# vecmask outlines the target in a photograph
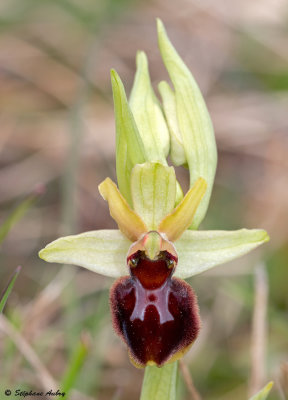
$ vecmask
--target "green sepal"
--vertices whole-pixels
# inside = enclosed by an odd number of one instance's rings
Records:
[[[131,206],[132,202],[130,188],[130,179],[131,171],[135,164],[146,162],[146,157],[145,150],[135,122],[134,118],[127,100],[124,87],[120,78],[116,71],[112,70],[111,73],[111,78],[113,93],[116,131],[116,170],[119,189],[122,194]]]
[[[163,61],[167,69],[175,90],[176,111],[179,130],[181,133],[183,145],[190,174],[190,188],[200,176],[207,182],[207,190],[198,208],[191,228],[197,229],[205,216],[209,202],[213,185],[217,161],[217,153],[212,123],[204,100],[198,86],[189,70],[171,43],[166,33],[163,23],[159,20],[157,21],[158,31],[158,42]]]
[[[178,264],[175,272],[175,276],[180,278],[185,279],[203,272],[216,266],[232,260],[245,254],[262,244],[270,240],[266,230],[256,229],[242,229],[234,231],[194,231],[190,230],[185,232],[180,239],[175,242],[175,246],[178,254]]]
[[[176,192],[176,178],[174,168],[162,165],[162,164],[149,162],[135,166],[132,171],[131,180],[131,190],[133,203],[133,207],[136,213],[142,218],[149,230],[157,230],[158,226],[162,219],[174,209]]]
[[[83,267],[94,272],[111,277],[119,277],[125,275],[129,275],[126,259],[127,251],[132,243],[118,230],[98,230],[60,238],[52,242],[39,252],[39,257],[48,262],[52,263],[71,264]]]

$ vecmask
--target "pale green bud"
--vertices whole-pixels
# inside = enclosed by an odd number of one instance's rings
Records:
[[[128,103],[126,96],[124,87],[120,78],[116,71],[112,70],[111,73],[111,78],[113,93],[116,131],[116,169],[118,185],[120,191],[130,205],[132,205],[132,201],[130,187],[131,172],[134,166],[139,163],[144,163],[146,160],[146,156],[145,149],[138,131],[138,129]]]
[[[217,153],[213,128],[207,108],[198,86],[189,70],[180,57],[167,36],[163,23],[158,19],[158,38],[159,46],[162,58],[167,69],[175,90],[174,105],[173,100],[172,91],[168,92],[167,86],[161,86],[164,104],[164,108],[170,106],[172,110],[171,116],[167,111],[166,116],[170,129],[172,128],[174,139],[179,137],[180,131],[182,140],[179,141],[178,151],[181,150],[182,142],[185,154],[185,159],[188,165],[190,174],[190,188],[200,176],[207,182],[207,190],[197,210],[192,226],[196,230],[205,216],[208,206],[214,181],[217,161]],[[177,162],[185,160],[181,154]],[[175,130],[176,120],[179,128]],[[174,145],[173,157],[176,155]]]
[[[163,81],[159,83],[158,88],[162,98],[164,112],[169,130],[170,134],[170,156],[172,161],[174,165],[178,166],[187,164],[186,156],[184,148],[182,136],[179,128],[176,109],[176,105],[175,94],[167,82]]]
[[[159,102],[152,87],[148,67],[148,61],[145,52],[138,52],[136,60],[137,68],[129,102],[135,120],[149,160],[153,162],[160,162],[167,166],[166,159],[169,153],[170,141],[168,128]]]

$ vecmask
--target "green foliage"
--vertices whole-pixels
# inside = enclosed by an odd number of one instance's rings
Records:
[[[0,227],[0,245],[9,232],[13,227],[23,216],[34,203],[38,196],[38,194],[33,194],[28,197],[22,202],[11,212],[3,223]]]
[[[2,313],[8,298],[11,292],[17,278],[17,277],[21,270],[21,268],[22,267],[18,266],[15,271],[2,295],[0,297],[0,313]]]
[[[248,400],[266,400],[273,386],[273,382],[269,382],[262,390]]]
[[[0,244],[1,244],[9,232],[13,227],[22,217],[33,204],[38,196],[38,194],[31,195],[22,202],[11,212],[3,223],[0,227]],[[6,288],[0,298],[0,313],[3,312],[5,305],[14,285],[18,275],[22,267],[18,266],[15,271]]]
[[[71,390],[74,386],[75,382],[77,379],[88,354],[89,347],[89,343],[88,338],[83,334],[79,343],[75,348],[70,360],[69,361],[67,370],[62,379],[60,386],[62,392],[65,392],[65,399]]]

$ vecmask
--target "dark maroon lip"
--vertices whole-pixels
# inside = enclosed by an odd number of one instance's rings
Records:
[[[157,260],[151,260],[147,257],[143,251],[139,251],[128,258],[128,266],[131,259],[137,260],[136,266],[130,267],[130,274],[132,278],[140,282],[141,286],[146,289],[150,290],[160,288],[174,272],[174,266],[172,269],[170,266],[170,260],[175,265],[174,257],[165,251],[159,253]]]
[[[128,346],[134,362],[140,366],[144,366],[151,362],[161,366],[177,353],[181,353],[194,342],[200,329],[200,321],[196,296],[190,286],[183,281],[172,277],[175,267],[170,268],[171,258],[175,266],[175,258],[166,251],[160,253],[156,260],[150,260],[143,251],[138,251],[128,258],[128,264],[132,257],[135,261],[130,269],[130,277],[121,278],[112,286],[110,294],[110,303],[114,327],[117,333]]]

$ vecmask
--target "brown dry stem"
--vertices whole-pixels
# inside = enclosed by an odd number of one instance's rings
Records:
[[[201,396],[200,395],[194,385],[193,380],[190,373],[188,368],[186,364],[183,359],[179,361],[179,364],[182,375],[185,382],[188,390],[191,396],[191,399],[196,400],[202,400]]]
[[[267,330],[266,325],[268,293],[268,285],[266,269],[264,264],[260,264],[255,270],[254,289],[255,293],[252,325],[251,342],[251,374],[249,388],[250,397],[261,389],[265,382],[265,370],[266,342]]]

